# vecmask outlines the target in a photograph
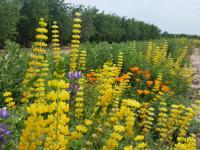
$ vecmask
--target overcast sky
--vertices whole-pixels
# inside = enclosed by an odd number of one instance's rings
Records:
[[[114,13],[120,16],[127,16],[128,18],[132,18],[157,25],[162,31],[167,31],[170,33],[177,33],[196,34],[200,35],[200,0],[65,0],[69,3],[76,4],[82,4],[88,6],[95,6],[102,11],[104,10],[107,13]]]

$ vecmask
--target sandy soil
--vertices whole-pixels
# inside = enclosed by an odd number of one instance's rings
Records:
[[[192,88],[198,91],[198,97],[196,98],[200,99],[200,48],[196,48],[195,50],[194,48],[192,55],[190,57],[194,70],[194,74],[195,73],[192,85]]]
[[[194,71],[194,76],[193,81],[191,86],[193,90],[197,92],[194,92],[197,94],[194,96],[196,100],[200,100],[200,48],[196,48],[195,50],[194,48],[192,55],[191,54],[190,58]],[[200,122],[200,111],[199,114],[198,114],[196,119]]]
[[[195,96],[197,100],[199,99],[200,101],[200,48],[196,48],[195,50],[194,48],[192,55],[190,57],[191,62],[193,66],[194,72],[195,73],[193,81],[191,86],[196,92],[197,90],[197,95]],[[197,149],[199,150],[200,148],[200,133],[198,133],[197,136]],[[197,116],[196,120],[200,122],[200,111]]]

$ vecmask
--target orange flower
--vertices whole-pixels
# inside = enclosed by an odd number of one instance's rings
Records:
[[[150,75],[151,76],[149,71],[147,71],[149,70],[145,71],[145,77],[147,80],[150,79]]]
[[[124,80],[128,79],[130,77],[129,74],[123,74],[123,76],[121,78]]]
[[[144,90],[144,94],[146,95],[150,94],[150,91],[148,90]]]
[[[88,74],[87,75],[88,80],[94,82],[96,80],[95,76],[95,72],[92,72]]]
[[[117,77],[116,80],[118,82],[122,82],[123,80],[123,78],[121,77]]]
[[[137,90],[137,94],[140,95],[144,94],[143,93],[143,90]]]
[[[153,83],[153,81],[148,81],[145,83],[149,86],[151,86]]]
[[[140,69],[138,72],[137,70],[137,74],[142,74],[142,71]]]
[[[167,86],[163,85],[161,89],[162,89],[162,91],[166,93],[170,91],[170,88]]]
[[[95,72],[91,72],[88,74],[87,75],[88,78],[93,77],[95,76]]]
[[[97,79],[91,77],[91,78],[88,79],[93,82],[94,81]]]
[[[138,72],[140,70],[139,67],[133,67],[129,69],[133,72]]]
[[[135,82],[140,82],[142,80],[138,79],[135,79]]]

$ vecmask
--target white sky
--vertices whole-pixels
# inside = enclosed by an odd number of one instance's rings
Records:
[[[78,4],[82,4],[86,6],[96,6],[100,11],[104,11],[103,10],[107,13],[114,13],[120,16],[127,16],[128,18],[132,18],[157,25],[162,31],[167,31],[170,33],[178,33],[195,34],[200,35],[200,0],[66,0],[67,3]]]

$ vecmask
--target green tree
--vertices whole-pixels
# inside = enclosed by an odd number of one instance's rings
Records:
[[[49,27],[50,30],[51,24],[53,21],[57,21],[60,29],[60,40],[62,44],[66,44],[66,42],[69,42],[71,37],[71,28],[73,20],[73,16],[71,15],[72,11],[72,9],[69,4],[65,3],[65,0],[47,0],[47,2],[49,10],[48,22],[50,26]]]
[[[0,47],[2,47],[7,39],[15,39],[15,38],[17,34],[16,29],[16,25],[18,21],[19,17],[19,4],[17,0],[0,0]]]
[[[31,44],[29,43],[34,40],[35,34],[35,28],[37,28],[38,22],[41,17],[45,18],[47,21],[48,17],[49,9],[47,4],[47,0],[20,0],[20,18],[18,26],[19,38],[20,43],[27,46]]]
[[[81,11],[82,15],[82,21],[81,26],[82,24],[81,40],[85,42],[88,41],[92,41],[92,37],[94,36],[96,31],[95,29],[94,22],[94,18],[98,12],[98,9],[94,7],[93,8],[87,7],[88,8],[83,8],[82,13]]]

